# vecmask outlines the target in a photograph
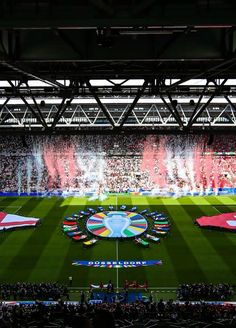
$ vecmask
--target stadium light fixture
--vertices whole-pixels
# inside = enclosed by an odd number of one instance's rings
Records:
[[[45,107],[46,104],[44,100],[41,100],[40,105],[41,107]]]
[[[101,47],[105,47],[108,48],[112,46],[114,41],[112,33],[112,30],[108,27],[104,27],[106,28],[99,28],[96,30],[97,40],[97,45]]]

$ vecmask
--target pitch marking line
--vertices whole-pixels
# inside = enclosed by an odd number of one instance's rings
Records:
[[[222,212],[218,210],[215,206],[212,205],[212,206],[218,213],[222,214]]]
[[[116,268],[116,287],[118,293],[119,285],[119,268]],[[117,238],[116,243],[116,260],[118,263],[119,257],[119,242]],[[118,196],[116,196],[116,211],[118,208]]]
[[[15,214],[23,207],[21,206],[1,206],[0,209],[3,209],[1,210],[6,211],[6,209],[11,208],[16,208],[16,210],[12,213]]]
[[[118,292],[119,286],[119,268],[117,268],[116,277],[116,286]],[[118,245],[119,241],[117,239],[116,241],[116,259],[117,263],[119,259],[118,249]]]
[[[225,213],[220,211],[219,211],[213,204],[212,207],[221,214]],[[227,205],[223,204],[218,206],[223,206],[227,207]],[[235,206],[236,206],[236,205],[229,205],[230,207]]]

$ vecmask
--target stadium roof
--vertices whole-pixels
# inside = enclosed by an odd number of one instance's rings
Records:
[[[17,1],[1,0],[0,5],[0,92],[2,99],[0,103],[0,133],[5,133],[16,127],[23,131],[29,127],[27,122],[31,120],[31,129],[51,132],[57,128],[70,130],[79,129],[130,129],[147,128],[144,121],[135,111],[138,104],[146,104],[142,117],[149,118],[153,129],[177,128],[186,129],[203,127],[204,115],[208,117],[209,125],[217,128],[226,126],[234,128],[235,124],[236,60],[235,10],[236,6],[235,1],[225,0],[207,0],[183,1],[169,0],[162,1],[146,0],[98,0],[66,0],[21,0]],[[95,110],[91,115],[86,106],[79,108],[83,116],[77,115],[76,105],[89,99],[98,106],[99,115]],[[105,106],[106,98],[113,98],[113,107]],[[214,104],[220,103],[219,110],[211,111]],[[89,121],[89,114],[95,119]],[[114,110],[119,111],[118,115],[114,115]],[[157,106],[158,100],[163,109]],[[85,126],[78,125],[81,120]],[[191,101],[191,106],[185,105]],[[71,112],[76,113],[71,118]],[[125,102],[122,98],[130,100]]]

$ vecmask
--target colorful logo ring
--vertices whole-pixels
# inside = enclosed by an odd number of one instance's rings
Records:
[[[137,213],[121,211],[111,211],[103,213],[97,213],[91,216],[87,221],[87,227],[88,231],[94,235],[101,237],[112,238],[124,238],[135,237],[142,234],[147,230],[148,226],[147,220],[141,215]]]

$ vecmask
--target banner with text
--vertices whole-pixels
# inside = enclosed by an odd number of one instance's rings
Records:
[[[107,261],[83,261],[77,260],[73,262],[72,265],[79,266],[95,267],[106,268],[125,268],[149,266],[161,265],[163,261],[159,260],[146,260],[148,261],[140,260],[141,261],[136,260],[132,261],[133,260],[119,261],[111,261],[113,260]]]

